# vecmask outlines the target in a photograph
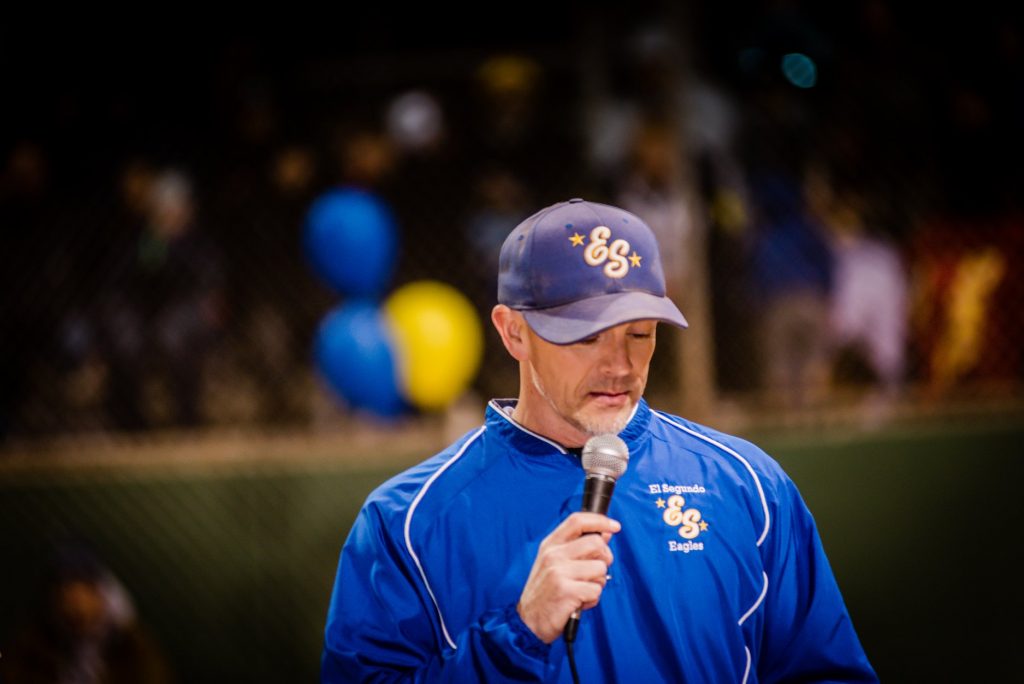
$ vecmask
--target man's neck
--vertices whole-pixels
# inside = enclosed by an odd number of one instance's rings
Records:
[[[541,396],[535,392],[531,393],[521,391],[511,417],[524,428],[553,441],[568,449],[573,449],[582,447],[590,435],[561,419],[545,397]]]

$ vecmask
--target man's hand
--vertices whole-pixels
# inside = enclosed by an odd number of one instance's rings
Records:
[[[545,643],[551,643],[560,636],[567,621],[574,611],[589,609],[598,603],[613,557],[608,545],[611,536],[622,528],[618,522],[600,514],[577,512],[567,518],[545,538],[541,545],[517,607],[518,613],[525,624]]]

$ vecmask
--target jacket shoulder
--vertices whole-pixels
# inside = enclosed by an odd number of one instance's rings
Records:
[[[485,428],[481,426],[468,432],[443,450],[419,463],[393,476],[377,487],[370,493],[365,502],[364,509],[374,509],[386,518],[391,514],[404,514],[414,502],[427,483],[473,449],[480,448]]]
[[[688,448],[696,450],[709,450],[733,458],[746,465],[761,479],[776,483],[788,479],[778,462],[757,445],[747,440],[686,419],[666,412],[653,410],[652,431],[667,442],[681,444]]]

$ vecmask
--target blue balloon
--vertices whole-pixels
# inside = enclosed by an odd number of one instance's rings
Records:
[[[325,316],[318,329],[314,345],[314,354],[318,369],[333,390],[354,407],[372,412],[382,417],[394,417],[406,411],[408,406],[399,393],[391,341],[385,321],[379,308],[368,301],[354,301],[334,309]]]
[[[354,188],[330,190],[314,201],[307,215],[304,230],[304,249],[308,260],[317,274],[340,294],[361,297],[379,297],[390,279],[397,251],[397,232],[394,217],[386,204],[371,192]]]

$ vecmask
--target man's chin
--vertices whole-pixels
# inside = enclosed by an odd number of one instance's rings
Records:
[[[628,399],[622,407],[612,410],[608,409],[598,410],[592,409],[577,415],[577,419],[582,430],[592,436],[604,434],[618,434],[627,426],[633,410],[633,401]]]

